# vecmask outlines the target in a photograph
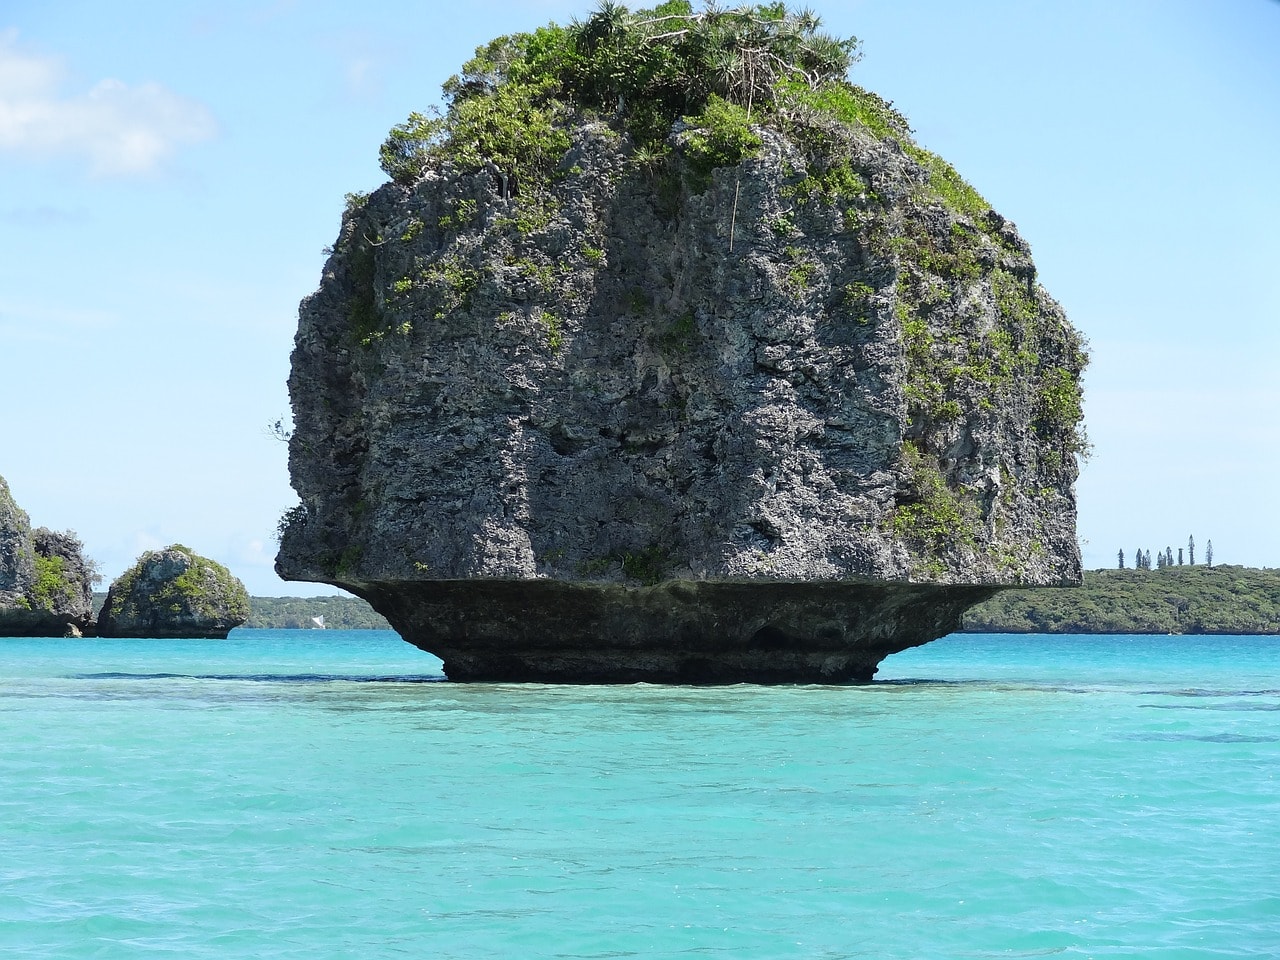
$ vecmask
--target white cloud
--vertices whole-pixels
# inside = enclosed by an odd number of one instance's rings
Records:
[[[153,82],[130,86],[116,79],[104,79],[85,92],[68,94],[63,91],[64,71],[58,60],[24,52],[18,48],[16,31],[0,32],[0,151],[39,157],[68,156],[87,161],[91,173],[96,176],[142,175],[158,169],[180,146],[212,138],[217,128],[211,113],[203,104],[182,97]]]
[[[381,87],[376,74],[376,63],[372,58],[364,57],[356,57],[347,61],[345,68],[345,78],[348,91],[354,96],[363,97],[369,96],[380,92]]]
[[[89,215],[82,209],[74,209],[47,204],[38,204],[29,206],[15,206],[0,210],[0,223],[7,223],[25,227],[41,228],[46,227],[56,227],[67,224],[85,222]]]

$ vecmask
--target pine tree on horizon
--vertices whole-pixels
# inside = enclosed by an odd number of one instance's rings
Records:
[[[1189,536],[1188,543],[1188,547],[1189,565],[1195,565],[1195,545],[1193,536]]]
[[[1123,549],[1121,548],[1118,553],[1118,569],[1125,570],[1125,555]]]
[[[1205,558],[1206,564],[1209,568],[1213,568],[1213,548],[1212,541],[1208,540],[1206,545]]]

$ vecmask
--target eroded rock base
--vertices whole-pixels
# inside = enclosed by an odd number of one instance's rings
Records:
[[[995,594],[995,587],[889,583],[723,583],[675,581],[647,587],[541,581],[422,581],[338,584],[366,599],[409,642],[443,659],[447,677],[459,681],[724,684],[741,683],[841,683],[870,681],[884,657],[955,631],[966,608]]]

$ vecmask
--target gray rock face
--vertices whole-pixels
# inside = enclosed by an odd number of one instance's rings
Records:
[[[92,618],[92,585],[96,577],[94,566],[84,556],[82,543],[71,533],[57,533],[43,527],[32,530],[27,514],[16,505],[4,480],[0,476],[0,636],[60,636],[68,632],[89,630]]]
[[[277,568],[284,578],[332,583],[368,599],[409,641],[442,656],[453,679],[765,681],[869,679],[883,656],[955,630],[964,608],[1005,585],[1075,585],[1081,576],[1074,526],[1081,345],[1057,304],[1039,287],[1026,244],[999,214],[960,211],[933,188],[930,168],[896,139],[830,123],[824,133],[863,187],[834,197],[812,185],[813,157],[780,131],[762,127],[759,154],[697,179],[679,164],[691,133],[677,126],[671,137],[675,160],[657,169],[604,123],[576,122],[548,195],[512,197],[497,169],[466,173],[440,161],[409,187],[390,183],[348,212],[318,292],[303,302],[289,382],[296,426],[290,449],[291,476],[302,503],[286,517]]]
[[[32,604],[45,609],[62,622],[64,629],[73,623],[79,631],[89,629],[93,611],[92,588],[98,577],[95,565],[85,557],[81,541],[72,532],[55,532],[41,526],[32,532],[38,577]]]
[[[246,621],[250,612],[248,594],[242,583],[220,564],[199,555],[183,545],[173,545],[161,551],[149,551],[111,585],[98,621],[98,634],[105,637],[178,638],[225,638],[230,630]]]
[[[0,476],[0,626],[17,611],[27,609],[29,605],[26,596],[35,578],[33,545],[29,517],[14,501],[6,481]]]

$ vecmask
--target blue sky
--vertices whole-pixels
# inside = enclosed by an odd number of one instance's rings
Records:
[[[482,41],[590,13],[591,0],[465,3],[202,0],[7,0],[0,14],[0,469],[35,524],[77,531],[109,581],[146,549],[180,541],[226,564],[258,595],[329,592],[279,581],[272,572],[276,518],[292,502],[284,445],[270,437],[267,424],[288,413],[285,381],[298,301],[314,289],[347,192],[378,186],[377,148],[389,127],[438,100],[440,84]],[[864,53],[851,78],[892,100],[910,118],[920,143],[946,157],[1031,243],[1043,282],[1092,343],[1085,410],[1094,451],[1077,485],[1086,567],[1113,566],[1117,550],[1180,548],[1193,533],[1200,551],[1212,539],[1217,562],[1280,567],[1280,520],[1273,505],[1280,469],[1280,178],[1280,4],[1272,0],[972,0],[813,0],[829,32],[860,37]]]

